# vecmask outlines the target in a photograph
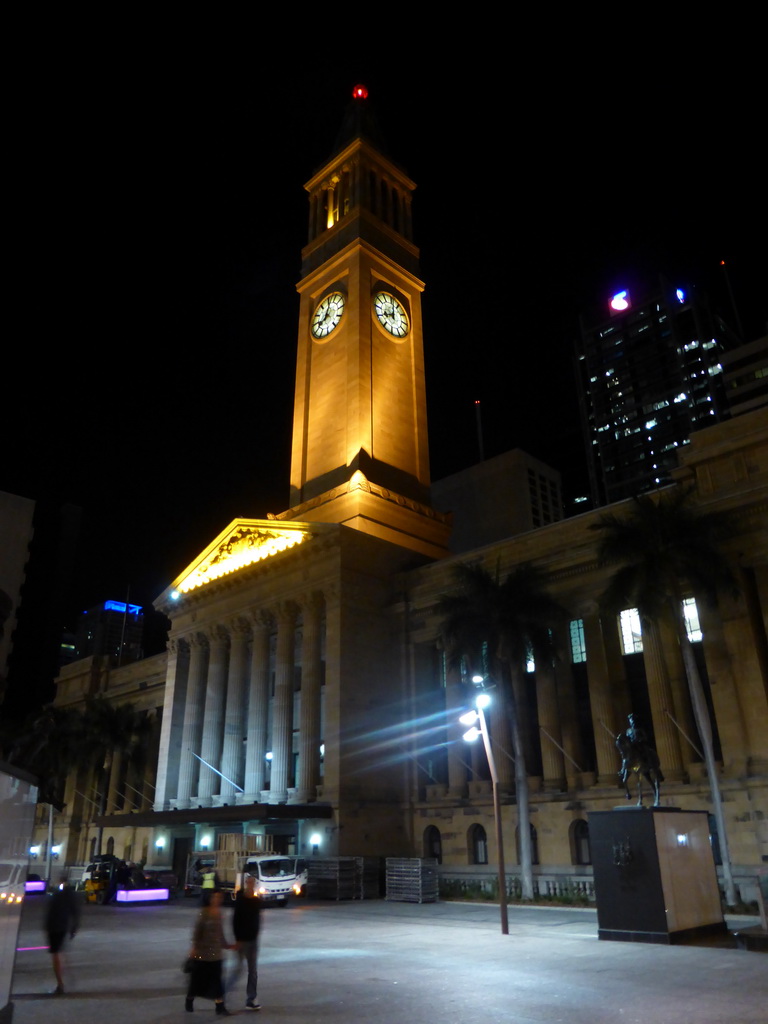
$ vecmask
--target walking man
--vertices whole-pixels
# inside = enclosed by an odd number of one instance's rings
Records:
[[[50,954],[57,983],[53,995],[62,995],[64,991],[61,960],[61,951],[68,932],[71,939],[73,938],[80,924],[80,908],[77,895],[69,885],[65,875],[57,890],[48,898],[45,919],[45,926],[48,937]]]
[[[236,895],[233,922],[233,928],[236,947],[237,963],[227,987],[231,988],[239,977],[244,961],[247,966],[246,1008],[250,1010],[261,1010],[257,1000],[257,962],[261,906],[261,902],[255,893],[255,881],[253,876],[246,874],[241,888]]]

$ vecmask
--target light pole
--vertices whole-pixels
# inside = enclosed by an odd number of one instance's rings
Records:
[[[475,699],[475,709],[461,716],[459,722],[472,727],[463,736],[465,741],[472,742],[482,736],[491,775],[497,849],[499,901],[500,905],[501,931],[503,935],[509,935],[505,866],[499,795],[498,775],[487,726],[484,710],[492,701],[488,693],[480,693]],[[479,722],[479,730],[475,724]]]

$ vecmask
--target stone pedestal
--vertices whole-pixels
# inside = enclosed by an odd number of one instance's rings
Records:
[[[671,944],[699,935],[726,932],[709,833],[707,813],[703,811],[685,811],[674,808],[631,808],[589,813],[589,824],[598,916],[598,935],[600,939]]]

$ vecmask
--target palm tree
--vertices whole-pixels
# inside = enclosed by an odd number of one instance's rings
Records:
[[[125,756],[131,764],[139,765],[145,751],[149,728],[146,718],[130,704],[120,705],[113,704],[102,696],[87,698],[81,719],[81,725],[84,750],[79,763],[80,767],[96,769],[99,782],[99,796],[98,815],[103,816],[106,810],[110,775],[115,756]],[[103,828],[99,827],[96,853],[101,853]]]
[[[524,744],[520,722],[520,700],[523,690],[526,663],[531,652],[539,666],[553,661],[553,648],[550,628],[561,615],[559,607],[544,591],[544,575],[531,565],[520,565],[502,581],[497,567],[495,576],[478,564],[456,566],[457,592],[442,596],[437,609],[443,617],[441,629],[444,644],[453,666],[463,662],[475,670],[480,669],[499,684],[510,725],[515,766],[515,784],[518,818],[522,895],[523,900],[533,900],[533,883],[529,793]]]
[[[62,799],[64,784],[68,774],[82,756],[82,716],[78,711],[65,707],[56,707],[51,705],[29,716],[25,720],[13,722],[3,721],[3,739],[4,756],[8,761],[32,773],[38,779],[38,803],[51,803],[60,813],[63,809]]]
[[[106,809],[107,789],[111,768],[116,754],[128,757],[130,763],[139,764],[145,752],[149,728],[146,718],[131,705],[114,705],[102,696],[87,698],[84,706],[79,708],[49,706],[19,731],[18,739],[8,746],[8,759],[33,773],[39,780],[39,802],[52,804],[60,813],[63,809],[62,798],[67,777],[73,771],[95,769],[99,780],[98,816],[103,816]],[[97,853],[101,852],[102,829],[99,828]]]
[[[736,899],[718,776],[714,755],[711,721],[703,687],[684,619],[683,598],[690,591],[714,604],[719,590],[736,590],[735,579],[719,547],[726,525],[720,516],[699,513],[690,506],[690,489],[680,489],[655,499],[647,495],[634,498],[631,510],[625,515],[606,514],[591,528],[601,530],[600,557],[603,561],[621,563],[603,597],[603,603],[612,610],[635,606],[646,624],[666,617],[674,623],[688,683],[694,717],[702,744],[720,842],[726,901],[732,907]]]

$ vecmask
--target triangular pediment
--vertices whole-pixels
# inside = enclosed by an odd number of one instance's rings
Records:
[[[317,532],[317,525],[300,522],[278,522],[268,519],[235,519],[221,532],[203,552],[194,559],[162,594],[158,603],[164,603],[167,598],[172,599],[205,586],[225,576],[242,571],[256,563],[269,559],[289,549],[306,542]]]

